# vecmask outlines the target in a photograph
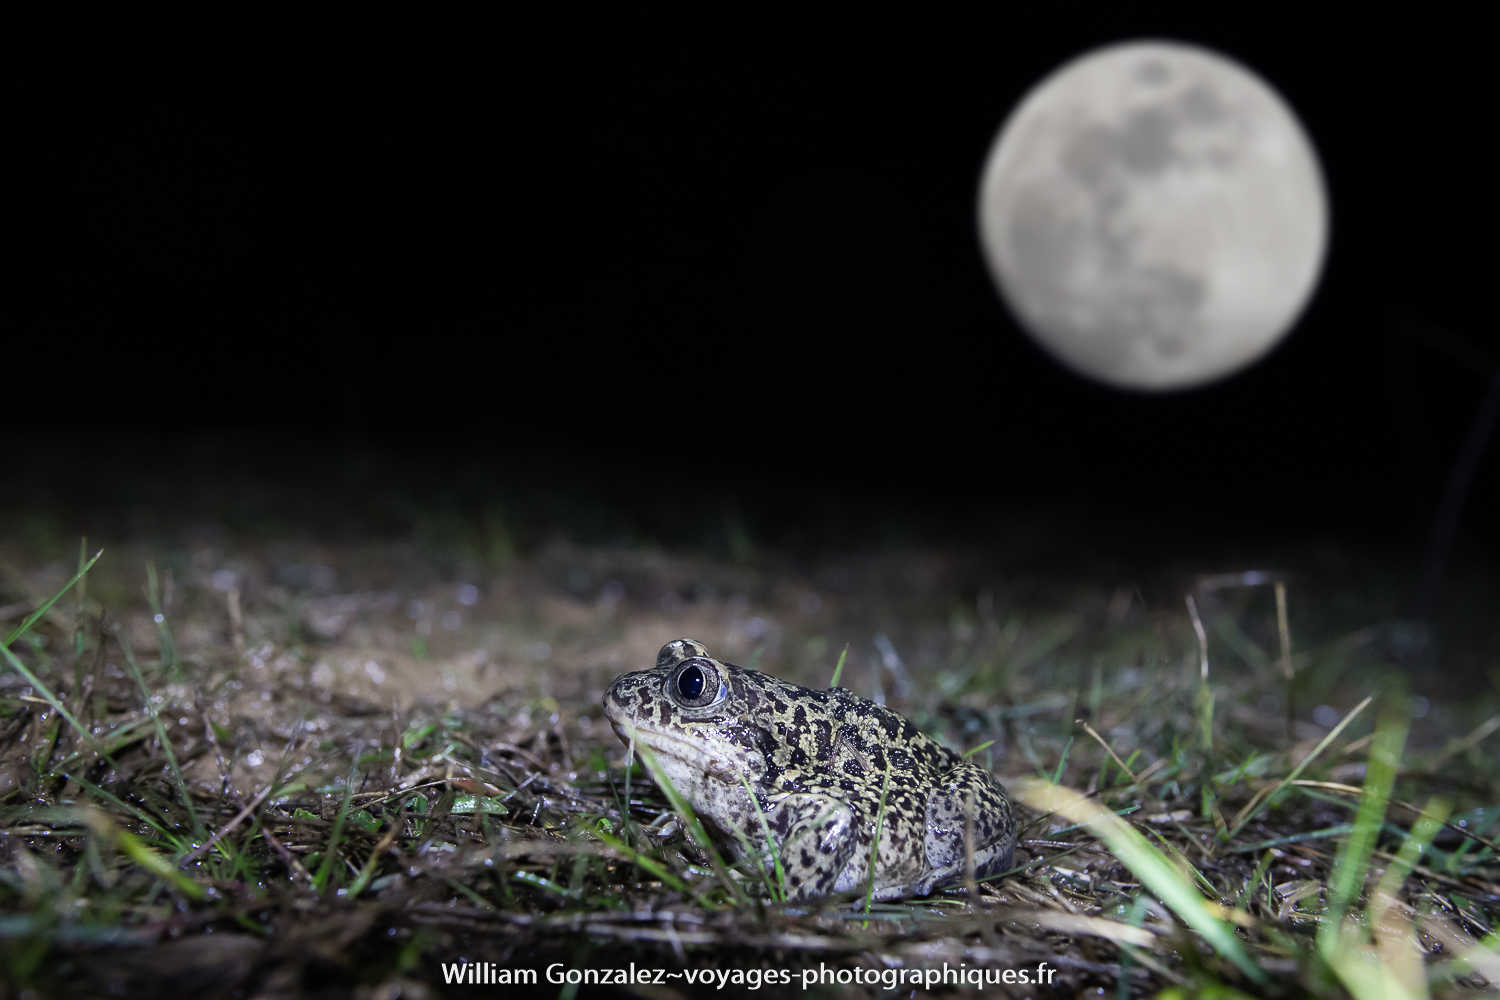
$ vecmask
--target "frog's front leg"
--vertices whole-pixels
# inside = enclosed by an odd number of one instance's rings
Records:
[[[768,812],[767,821],[775,840],[786,879],[786,892],[788,900],[805,900],[831,895],[839,877],[849,866],[855,854],[854,813],[848,805],[832,798],[806,793],[794,793],[781,800]],[[757,828],[751,833],[763,835],[763,831]]]

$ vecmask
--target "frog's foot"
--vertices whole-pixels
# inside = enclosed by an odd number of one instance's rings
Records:
[[[854,815],[849,806],[827,797],[800,793],[788,796],[778,804],[767,819],[780,844],[779,853],[786,880],[786,898],[796,902],[831,895],[840,875],[848,869],[855,852]]]
[[[874,899],[886,900],[929,895],[937,889],[964,882],[966,875],[964,859],[925,873],[918,879],[906,885],[875,890]],[[994,845],[975,852],[975,879],[981,880],[1007,871],[1011,866],[1015,845],[1007,843]]]

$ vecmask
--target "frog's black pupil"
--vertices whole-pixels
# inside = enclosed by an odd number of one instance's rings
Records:
[[[688,667],[679,675],[678,688],[680,695],[687,700],[695,700],[701,695],[704,685],[704,678],[702,670],[698,666],[694,665]]]

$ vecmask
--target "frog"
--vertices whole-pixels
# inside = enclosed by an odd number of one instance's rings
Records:
[[[697,640],[682,638],[664,645],[653,668],[618,675],[603,694],[603,709],[617,735],[633,749],[645,748],[714,838],[724,843],[736,859],[752,859],[770,873],[779,858],[786,901],[803,902],[838,896],[887,900],[926,895],[968,877],[967,860],[972,850],[974,878],[982,880],[1009,870],[1016,842],[1015,820],[1007,791],[986,769],[929,736],[895,710],[840,687],[818,690],[796,685],[761,671],[720,662]]]

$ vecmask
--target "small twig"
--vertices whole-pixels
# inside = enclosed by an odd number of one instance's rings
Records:
[[[243,654],[245,645],[244,639],[240,589],[235,585],[230,587],[226,595],[226,600],[231,626],[231,635],[232,645],[237,655]]]
[[[1225,838],[1231,840],[1256,813],[1262,804],[1293,783],[1311,762],[1316,759],[1373,700],[1373,696],[1367,696],[1338,723],[1319,743],[1307,757],[1293,769],[1293,771],[1274,786],[1257,793],[1235,818]]]
[[[253,812],[266,798],[272,790],[272,786],[268,785],[231,820],[203,844],[185,856],[179,863],[180,867],[195,859],[208,850],[222,838],[228,834]]]
[[[1171,757],[1161,757],[1150,765],[1138,775],[1137,779],[1138,783],[1150,783],[1146,780],[1153,775],[1159,770],[1163,769],[1170,763]]]
[[[1362,795],[1364,790],[1358,787],[1340,783],[1309,780],[1297,780],[1289,783],[1294,786],[1320,788],[1357,796]],[[1500,854],[1500,845],[1466,829],[1449,822],[1444,821],[1442,825],[1450,830],[1490,848]],[[1423,809],[1415,804],[1391,798],[1390,804],[1420,815],[1423,813]]]
[[[1132,784],[1139,785],[1140,780],[1135,774],[1109,745],[1093,728],[1086,720],[1079,719],[1075,722],[1084,728],[1087,733],[1101,745],[1120,768],[1131,778]]]
[[[1077,852],[1086,848],[1095,849],[1091,845],[1077,844],[1070,849],[1051,855],[1036,859],[1014,869],[984,878],[980,882],[993,882],[1031,869],[1048,863]]]
[[[497,753],[511,753],[534,765],[542,771],[547,771],[547,764],[532,753],[514,744],[502,741],[498,741],[492,745],[492,750]]]
[[[363,868],[350,888],[348,894],[351,898],[359,895],[367,885],[376,868],[379,857],[389,849],[407,820],[407,812],[403,809],[393,821],[392,825],[370,854]]]
[[[263,839],[277,852],[292,873],[294,877],[300,876],[307,883],[312,883],[312,876],[301,863],[299,859],[286,848],[258,818],[255,822]]]
[[[1274,583],[1277,612],[1278,628],[1280,647],[1280,664],[1286,684],[1286,722],[1288,739],[1295,739],[1295,730],[1294,693],[1293,687],[1295,671],[1293,666],[1285,583],[1279,580]]]
[[[1434,772],[1454,756],[1472,747],[1500,728],[1500,715],[1495,715],[1482,724],[1469,734],[1453,741],[1428,763],[1427,769]]]
[[[1208,649],[1206,631],[1199,615],[1194,598],[1191,594],[1185,594],[1185,602],[1198,640],[1200,655],[1200,669],[1202,682],[1207,685],[1209,674]]]

